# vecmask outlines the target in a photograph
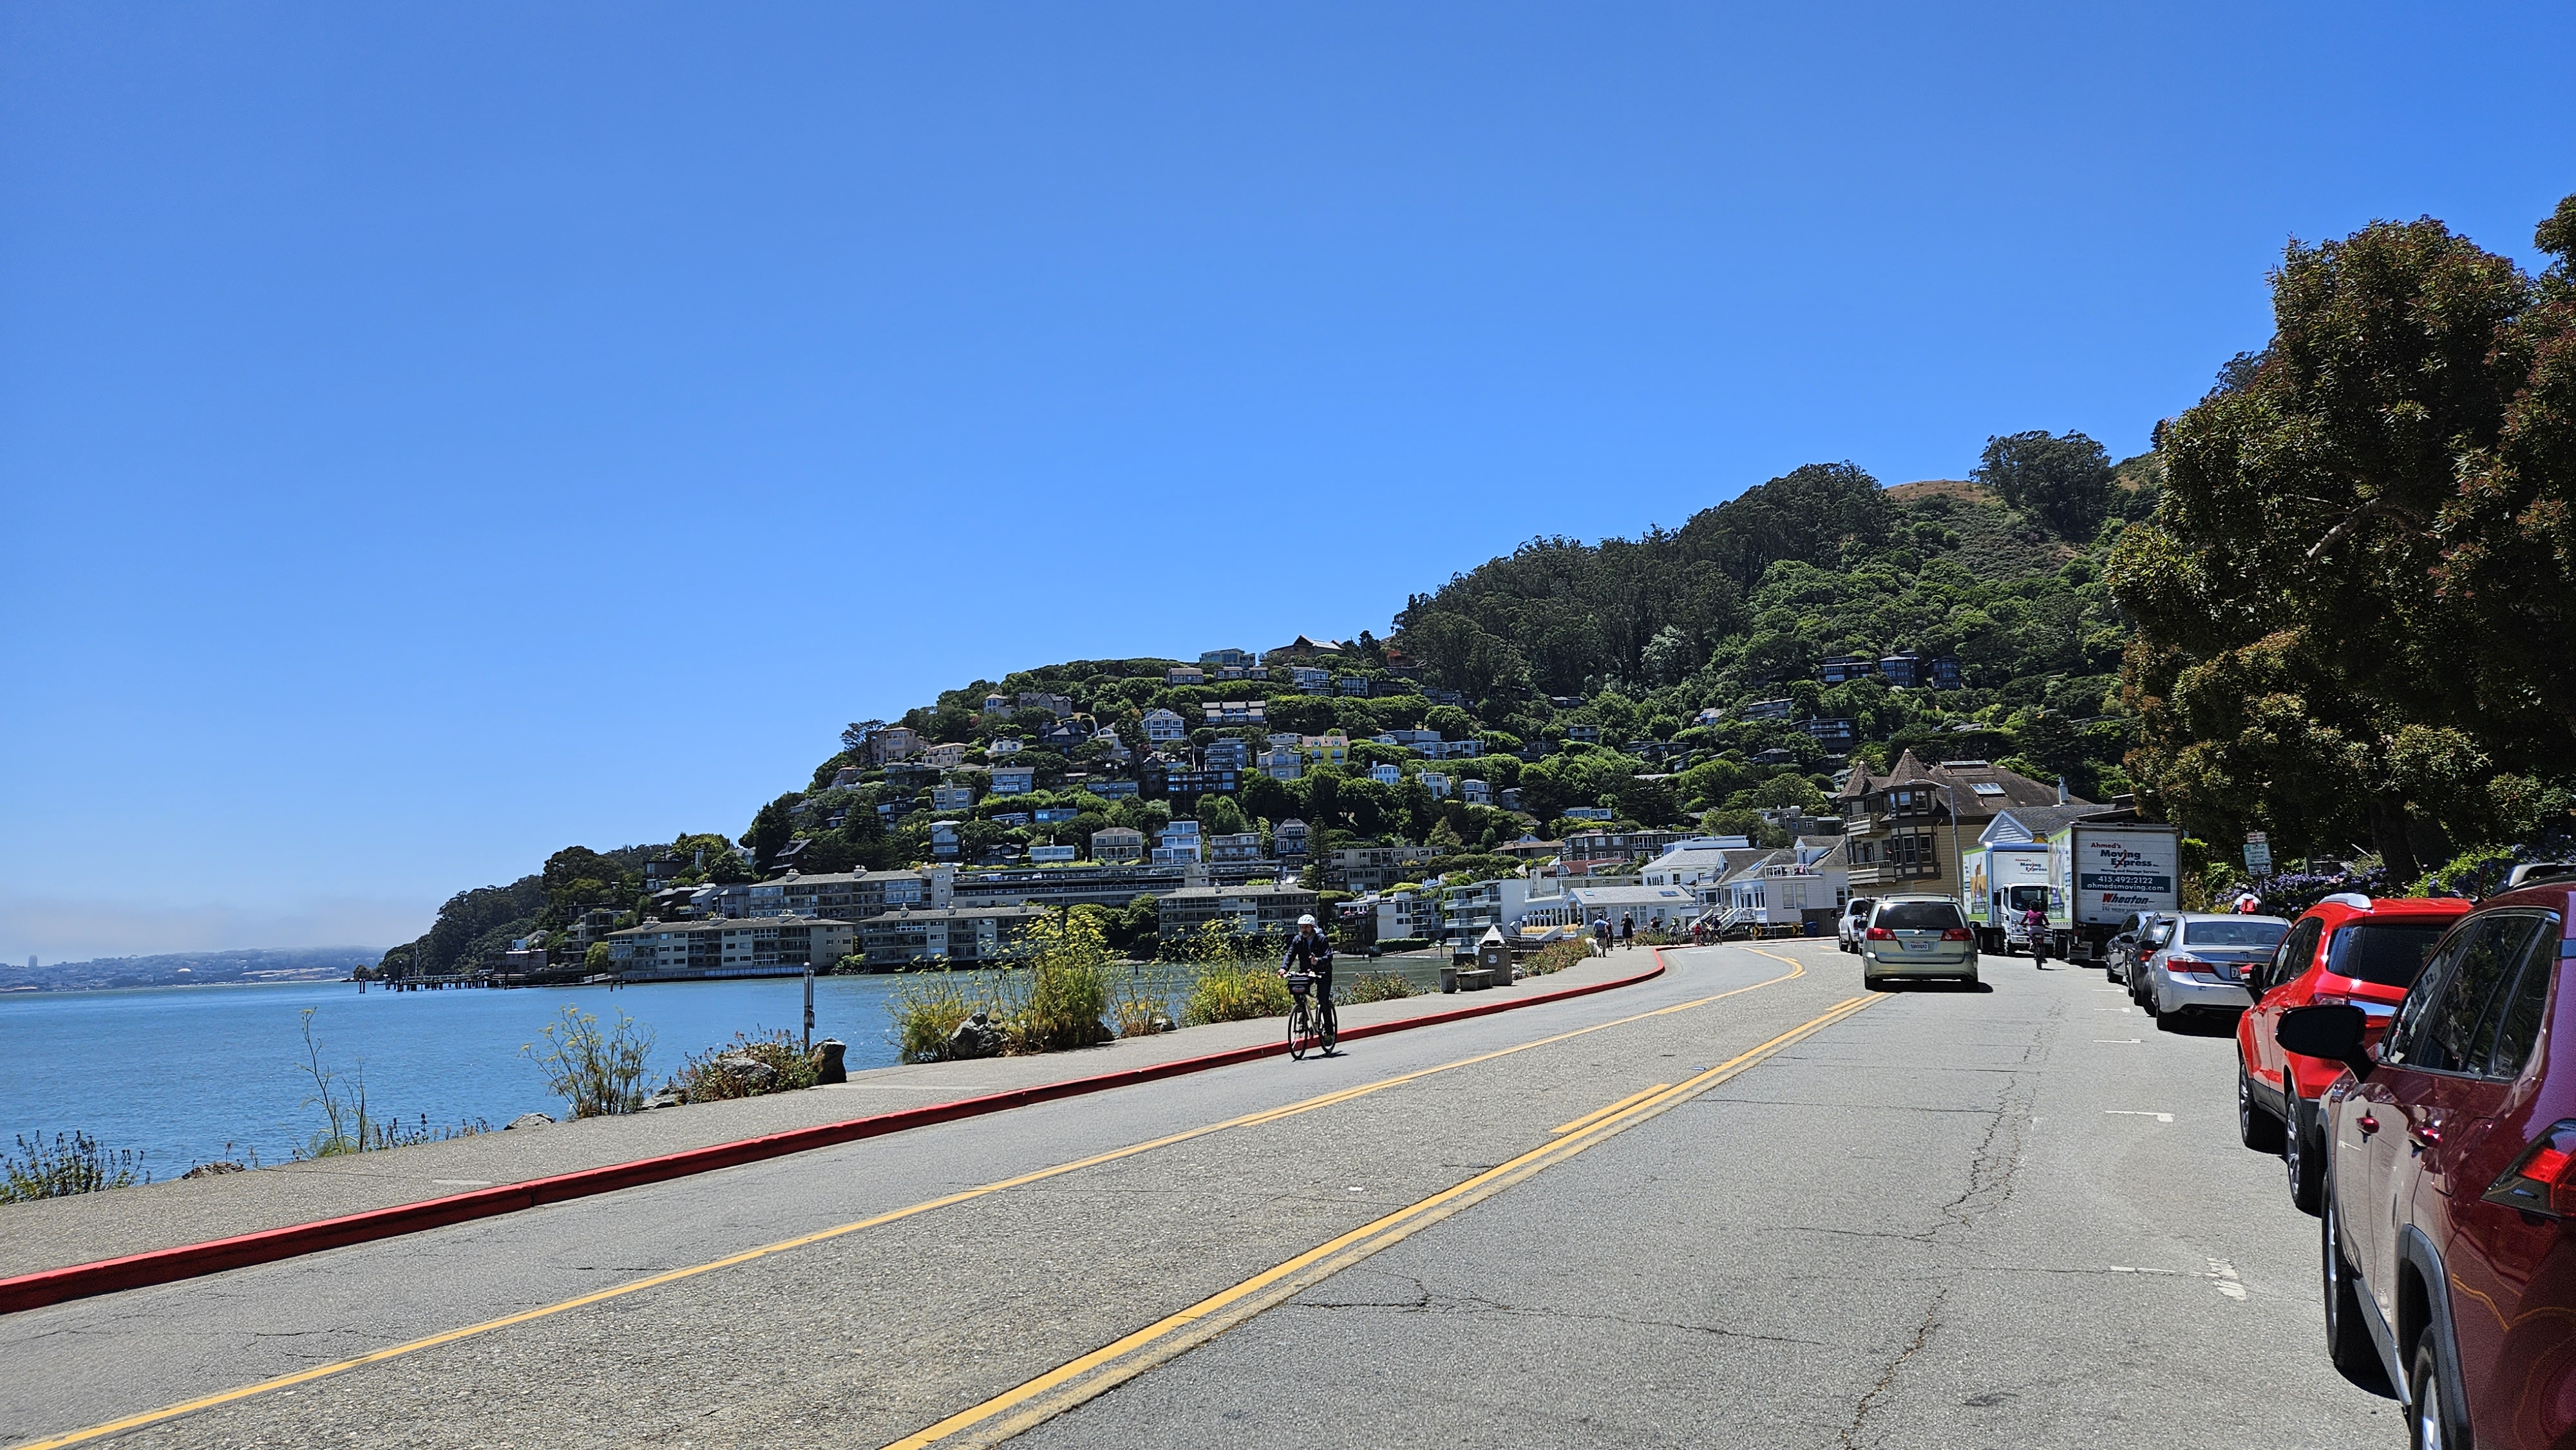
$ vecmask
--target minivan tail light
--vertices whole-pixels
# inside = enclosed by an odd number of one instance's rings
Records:
[[[2562,1119],[2544,1131],[2483,1195],[2484,1201],[2554,1218],[2576,1217],[2576,1119]]]
[[[1871,940],[1894,940],[1893,932],[1886,928],[1873,926],[1867,929],[1864,939]]]
[[[1963,927],[1955,927],[1945,931],[1941,939],[1946,942],[1965,942],[1973,940],[1971,932]]]

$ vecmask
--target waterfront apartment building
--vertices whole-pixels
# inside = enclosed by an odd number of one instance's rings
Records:
[[[1046,914],[1042,909],[1017,906],[985,906],[899,911],[870,918],[856,925],[857,952],[871,969],[900,968],[935,960],[958,966],[986,966],[1002,959],[1033,922]]]
[[[1324,877],[1327,887],[1358,892],[1381,890],[1400,881],[1414,879],[1436,854],[1431,847],[1401,843],[1336,849],[1326,859]]]
[[[708,919],[678,922],[649,921],[637,927],[611,933],[605,938],[612,966],[626,981],[776,975],[800,972],[808,966],[830,969],[851,953],[855,930],[850,922],[822,918],[774,916]]]
[[[852,921],[902,907],[944,907],[952,905],[957,872],[954,866],[934,866],[918,869],[803,875],[792,873],[772,881],[751,884],[746,888],[745,911],[754,916],[820,916]]]
[[[1159,928],[1165,938],[1187,936],[1215,920],[1230,920],[1240,935],[1287,935],[1294,932],[1299,915],[1314,912],[1319,894],[1293,885],[1209,886],[1182,888],[1161,898]]]

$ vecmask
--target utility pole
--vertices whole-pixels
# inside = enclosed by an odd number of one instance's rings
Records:
[[[803,1004],[804,1052],[810,1056],[812,1049],[812,1034],[815,1023],[814,1000],[814,970],[810,956],[803,973],[803,984],[804,1000]]]

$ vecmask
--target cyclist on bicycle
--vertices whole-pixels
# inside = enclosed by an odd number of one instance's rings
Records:
[[[1296,933],[1290,938],[1279,970],[1283,976],[1293,971],[1303,971],[1313,977],[1316,990],[1323,1000],[1329,1001],[1332,988],[1333,953],[1328,938],[1321,930],[1312,913],[1300,916]]]

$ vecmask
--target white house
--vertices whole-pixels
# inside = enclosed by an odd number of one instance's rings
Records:
[[[1443,888],[1439,897],[1443,932],[1450,940],[1472,942],[1490,927],[1500,927],[1508,932],[1517,930],[1529,902],[1532,883],[1525,877],[1508,877]]]
[[[1381,941],[1398,938],[1433,938],[1441,935],[1438,893],[1430,890],[1389,891],[1374,902],[1376,921],[1376,938]]]
[[[1830,915],[1848,899],[1848,869],[1835,837],[1802,838],[1791,847],[1769,852],[1735,872],[1708,894],[1708,903],[1752,924],[1794,926]]]
[[[1452,781],[1446,774],[1435,772],[1423,772],[1420,778],[1428,789],[1435,800],[1446,799],[1450,792]]]
[[[1152,854],[1152,865],[1197,865],[1203,860],[1199,822],[1185,819],[1172,821],[1157,833],[1157,843]]]
[[[1400,768],[1392,764],[1381,763],[1370,766],[1370,778],[1380,784],[1393,785],[1400,783],[1402,776]]]
[[[1189,728],[1183,717],[1172,711],[1159,707],[1143,715],[1143,727],[1148,743],[1159,744],[1173,743],[1185,739]]]
[[[1260,772],[1274,780],[1291,781],[1301,778],[1304,758],[1301,751],[1292,746],[1275,746],[1258,754],[1257,762]]]
[[[1493,802],[1489,783],[1481,779],[1469,778],[1459,782],[1460,797],[1465,804],[1491,806]]]
[[[1026,794],[1034,789],[1035,766],[995,766],[991,772],[992,790],[995,795],[1006,796]]]

